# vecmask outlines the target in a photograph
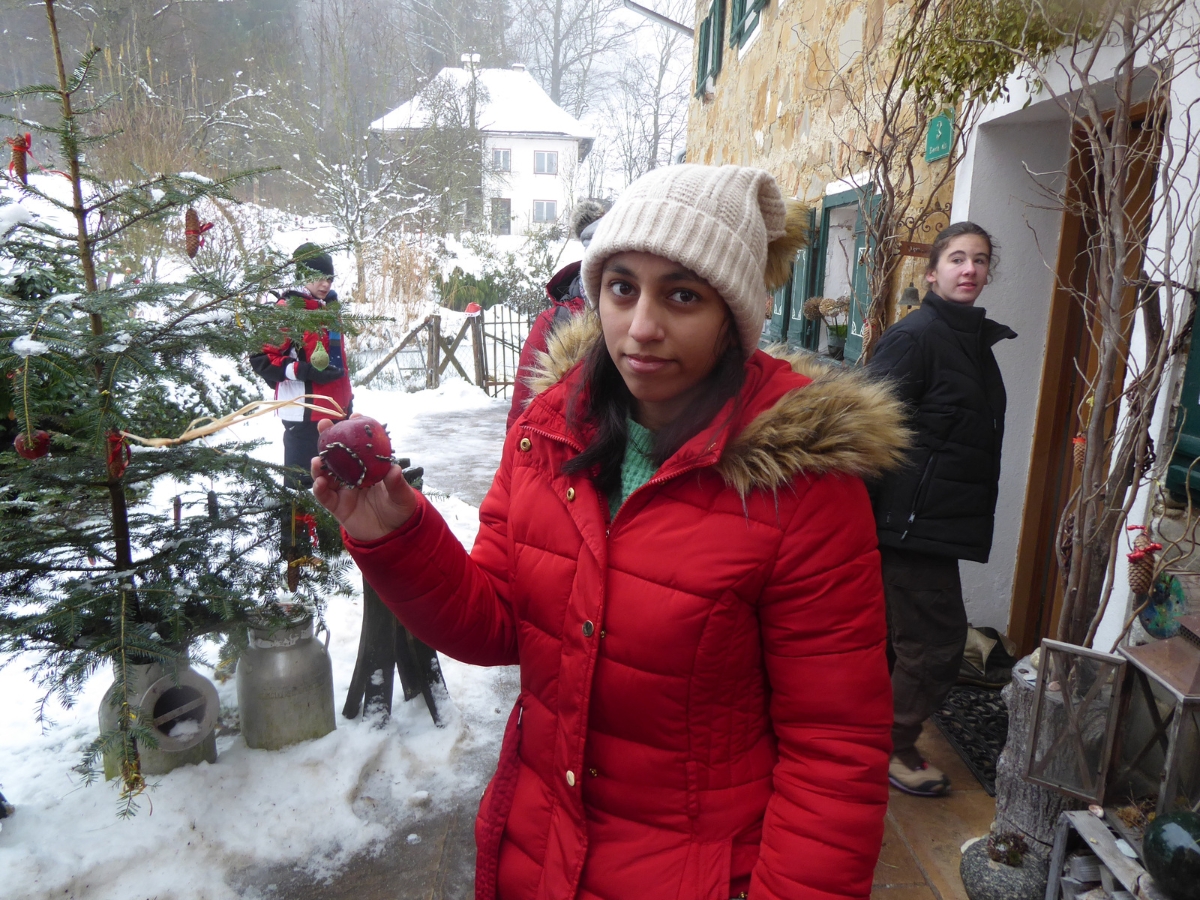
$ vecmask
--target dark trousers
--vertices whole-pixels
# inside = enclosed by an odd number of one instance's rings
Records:
[[[297,492],[311,489],[313,482],[310,472],[311,460],[317,453],[318,436],[317,423],[312,421],[284,421],[284,463],[288,470],[284,476],[284,487]],[[286,560],[310,554],[310,542],[307,526],[295,521],[295,503],[288,503],[281,512],[281,552]]]
[[[957,679],[965,645],[968,625],[963,599],[957,559],[880,547],[888,623],[888,657],[894,696],[893,753],[907,765],[914,766],[921,760],[914,746],[925,720],[943,703]]]

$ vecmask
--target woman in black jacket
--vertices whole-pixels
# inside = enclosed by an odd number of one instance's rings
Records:
[[[875,491],[874,504],[888,610],[895,715],[889,779],[896,788],[921,797],[948,793],[950,779],[923,759],[914,746],[925,720],[943,702],[957,678],[968,629],[958,568],[959,559],[986,562],[991,548],[1006,403],[1003,381],[991,347],[1000,340],[1017,337],[1011,329],[985,318],[985,310],[974,305],[995,266],[994,242],[985,230],[971,222],[959,222],[945,228],[932,244],[926,274],[929,289],[920,308],[884,332],[869,364],[870,371],[891,380],[909,407],[916,438],[906,469],[885,479]]]

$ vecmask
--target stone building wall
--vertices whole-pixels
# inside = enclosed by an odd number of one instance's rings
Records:
[[[741,49],[724,45],[722,66],[711,93],[690,101],[686,160],[717,165],[730,163],[763,167],[775,175],[785,193],[816,205],[833,182],[860,175],[870,169],[872,138],[879,139],[879,121],[870,107],[874,94],[865,83],[887,65],[886,52],[906,11],[903,0],[772,0],[762,11],[758,32]],[[893,301],[910,281],[922,289],[923,260],[904,258],[893,284]],[[925,164],[923,155],[913,163],[923,184],[945,169],[946,161]],[[939,215],[924,233],[900,235],[904,239],[928,243],[949,218]],[[951,177],[937,198],[948,210],[954,189]],[[712,0],[697,0],[697,23],[707,15]],[[729,0],[726,0],[726,35],[729,31]]]

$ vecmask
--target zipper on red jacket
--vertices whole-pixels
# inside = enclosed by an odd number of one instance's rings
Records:
[[[632,491],[618,509],[616,514],[610,521],[606,533],[606,537],[610,535],[621,513],[626,507],[631,498],[644,489],[664,483],[675,478],[691,472],[697,469],[706,467],[712,464],[713,460],[698,458],[690,464],[667,474],[654,476],[645,483]]]

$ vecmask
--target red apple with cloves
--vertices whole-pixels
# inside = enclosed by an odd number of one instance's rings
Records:
[[[385,427],[376,420],[362,415],[336,423],[321,433],[318,442],[318,450],[325,471],[344,485],[353,488],[367,488],[383,480],[393,464],[391,443]]]

